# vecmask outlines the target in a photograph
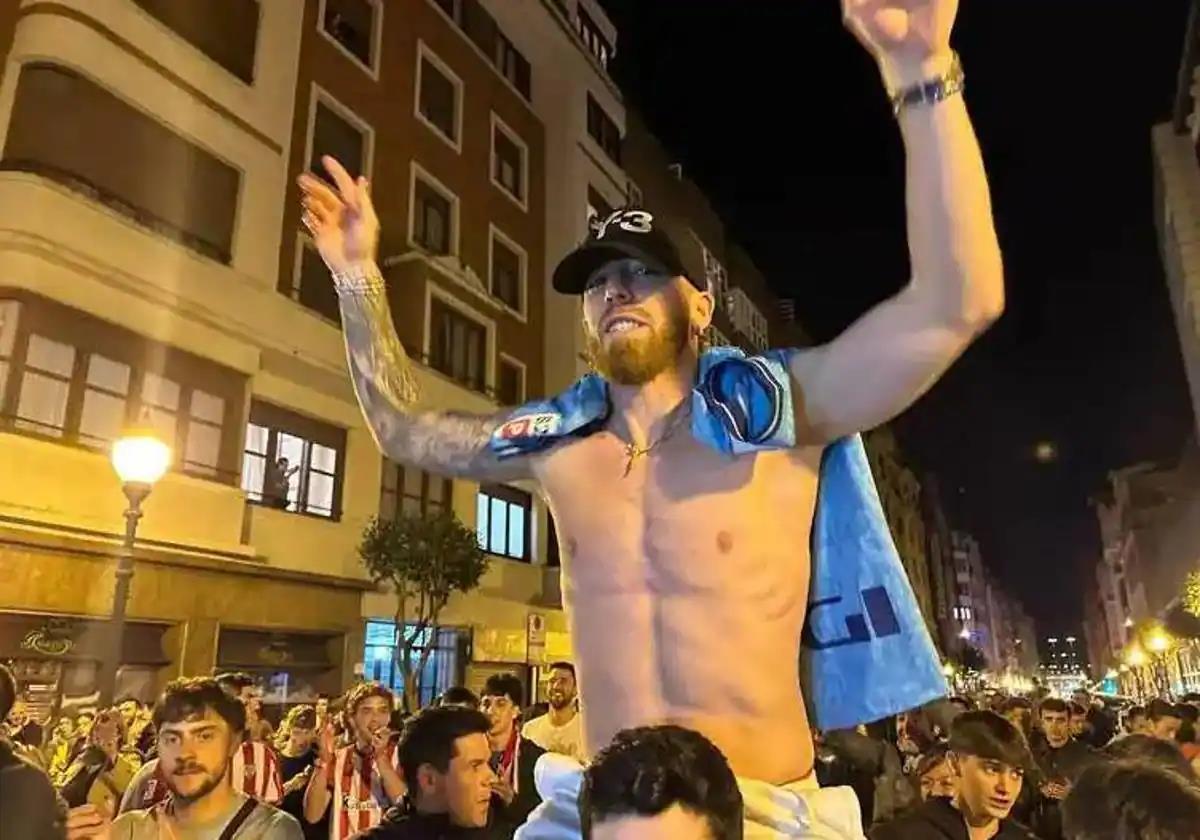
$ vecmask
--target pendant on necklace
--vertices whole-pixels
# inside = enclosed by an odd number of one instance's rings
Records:
[[[639,457],[649,453],[649,448],[640,448],[632,444],[626,444],[625,448],[625,452],[627,459],[623,476],[626,477],[630,474],[634,464]]]

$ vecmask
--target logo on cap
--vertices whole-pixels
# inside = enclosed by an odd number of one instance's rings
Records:
[[[647,211],[623,209],[615,211],[602,221],[597,218],[593,224],[593,230],[596,238],[604,238],[610,226],[614,225],[627,232],[641,234],[647,234],[653,232],[653,215]]]

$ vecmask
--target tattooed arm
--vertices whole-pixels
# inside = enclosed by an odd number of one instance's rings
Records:
[[[499,461],[487,447],[491,434],[507,418],[507,410],[490,416],[420,410],[413,368],[396,334],[381,273],[375,261],[380,227],[365,178],[353,179],[336,160],[327,156],[321,160],[334,184],[306,172],[297,179],[302,192],[303,220],[332,274],[339,296],[349,367],[358,400],[379,446],[391,459],[442,474],[479,480],[508,481],[531,477],[531,458],[519,457]]]
[[[373,263],[359,267],[349,274],[336,274],[349,367],[359,402],[380,447],[391,459],[449,476],[482,480],[509,481],[532,477],[529,457],[497,459],[487,446],[492,433],[508,417],[509,409],[486,415],[420,409],[418,389],[410,360],[396,335],[379,270]]]

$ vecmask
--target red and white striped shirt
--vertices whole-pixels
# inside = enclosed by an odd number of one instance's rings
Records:
[[[283,789],[278,758],[273,748],[261,741],[246,741],[233,756],[230,769],[232,786],[250,797],[269,804],[278,804],[283,798]]]
[[[331,783],[333,790],[330,819],[330,840],[346,840],[358,832],[377,826],[392,803],[384,789],[376,765],[374,754],[362,755],[353,744],[338,749],[333,760]],[[391,766],[399,772],[397,744],[391,744],[388,759]]]

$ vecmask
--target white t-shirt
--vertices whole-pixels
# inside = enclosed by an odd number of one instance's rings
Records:
[[[523,737],[535,743],[545,750],[569,756],[581,762],[585,760],[584,742],[581,713],[577,711],[568,723],[562,726],[555,726],[552,722],[549,714],[536,718],[525,725],[522,731]]]

